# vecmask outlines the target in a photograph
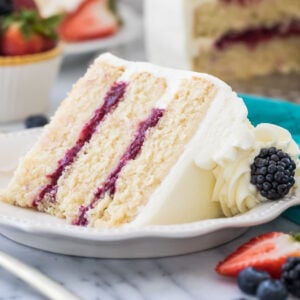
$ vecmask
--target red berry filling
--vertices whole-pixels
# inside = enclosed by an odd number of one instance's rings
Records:
[[[229,32],[218,39],[215,43],[215,48],[219,50],[223,50],[229,47],[234,44],[239,43],[244,43],[247,47],[251,48],[255,48],[259,43],[268,41],[276,37],[283,38],[288,38],[292,36],[300,36],[300,21],[290,21],[292,22],[276,24],[271,27],[252,28],[244,31],[238,32]]]
[[[263,0],[219,0],[219,1],[224,3],[227,4],[231,4],[236,5],[236,4],[244,6],[251,5],[261,2]]]
[[[106,193],[109,193],[110,197],[113,197],[116,191],[116,183],[120,174],[122,170],[130,160],[134,160],[140,152],[146,138],[146,134],[149,129],[156,126],[162,117],[164,113],[164,109],[153,109],[149,117],[145,120],[140,123],[137,130],[135,137],[125,152],[122,156],[116,168],[109,174],[107,178],[97,190],[94,194],[94,198],[90,204],[86,206],[81,206],[79,210],[79,215],[77,219],[72,223],[75,225],[85,226],[89,223],[85,214],[91,209],[93,209],[100,199],[103,198]]]
[[[128,85],[126,82],[115,82],[112,86],[106,95],[104,100],[104,104],[100,108],[95,111],[93,116],[84,126],[74,146],[67,151],[65,155],[58,163],[56,170],[52,173],[46,176],[50,179],[50,183],[43,187],[38,195],[33,202],[33,206],[37,206],[44,198],[47,195],[54,203],[56,199],[57,187],[58,181],[67,167],[71,165],[75,160],[78,154],[85,144],[89,142],[96,131],[98,126],[102,122],[106,115],[110,113],[117,107],[118,103],[122,100]]]

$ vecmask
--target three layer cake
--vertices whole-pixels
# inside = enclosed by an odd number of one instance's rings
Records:
[[[223,216],[230,216],[245,212],[264,201],[281,199],[293,194],[299,185],[298,178],[298,162],[299,148],[285,129],[269,124],[262,124],[254,128],[248,121],[246,107],[229,86],[213,76],[191,72],[163,68],[146,63],[130,62],[114,57],[108,53],[100,56],[73,88],[67,99],[63,102],[37,142],[21,162],[10,184],[0,196],[1,200],[12,204],[35,209],[63,218],[75,225],[97,227],[116,227],[128,224],[136,226],[183,223]]]

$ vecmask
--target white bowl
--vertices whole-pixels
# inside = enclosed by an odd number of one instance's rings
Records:
[[[41,53],[23,56],[5,57],[0,57],[0,122],[8,122],[22,120],[31,115],[45,113],[47,110],[49,95],[60,65],[62,56],[62,46],[60,45],[51,50]]]

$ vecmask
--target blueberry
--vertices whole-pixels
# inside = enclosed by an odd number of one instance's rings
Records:
[[[265,280],[270,279],[270,275],[267,272],[258,270],[252,267],[248,267],[240,272],[237,279],[238,285],[240,289],[244,292],[248,294],[254,295],[260,283]]]
[[[28,117],[25,121],[25,127],[28,128],[41,127],[45,125],[49,122],[47,117],[43,115],[35,115]]]
[[[269,279],[260,283],[258,287],[256,295],[259,300],[283,300],[287,299],[288,295],[288,292],[285,286],[278,280]]]
[[[11,14],[13,11],[13,1],[11,0],[0,0],[0,15],[4,15]]]

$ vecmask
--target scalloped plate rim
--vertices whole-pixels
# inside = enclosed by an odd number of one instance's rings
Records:
[[[35,236],[40,235],[61,237],[75,240],[104,242],[114,242],[128,240],[148,238],[179,239],[186,239],[205,235],[227,228],[245,228],[265,223],[274,219],[287,209],[296,205],[300,205],[300,197],[298,195],[284,200],[264,203],[251,210],[246,213],[230,218],[223,218],[204,220],[191,223],[172,225],[163,225],[149,226],[141,228],[135,228],[125,227],[118,229],[101,230],[97,229],[77,227],[66,223],[62,220],[45,214],[27,209],[16,207],[0,201],[0,233],[17,230],[22,233],[30,234]],[[42,131],[42,129],[32,129],[12,133],[0,134],[0,143],[6,139],[11,139],[15,140],[21,137],[33,138],[36,139]],[[37,214],[42,221],[32,222],[31,213]],[[6,215],[2,209],[9,209],[10,214]],[[16,213],[21,214],[21,219],[13,216]]]
[[[246,219],[245,214],[234,217],[228,218],[210,219],[191,223],[172,225],[161,225],[149,226],[142,228],[126,228],[101,230],[97,229],[77,227],[69,224],[49,223],[33,223],[25,219],[18,220],[15,218],[0,214],[0,232],[2,227],[7,227],[34,234],[53,234],[73,238],[78,238],[87,240],[108,241],[141,238],[159,237],[164,238],[186,238],[199,236],[223,229],[228,228],[234,228],[247,227],[264,224],[276,218],[287,209],[293,206],[300,204],[298,197],[290,200],[284,200],[280,202],[278,209],[274,209],[272,204],[267,203],[256,208],[260,213],[254,214],[249,214]],[[259,218],[259,214],[268,211],[263,206],[269,205],[269,210],[273,210],[272,214],[268,215],[264,218]],[[13,210],[16,207],[11,206]],[[46,217],[52,217],[45,214]],[[0,209],[2,204],[0,202]],[[27,210],[22,208],[17,208],[20,209]],[[43,213],[35,212],[39,214]]]

